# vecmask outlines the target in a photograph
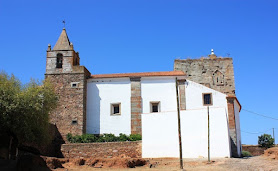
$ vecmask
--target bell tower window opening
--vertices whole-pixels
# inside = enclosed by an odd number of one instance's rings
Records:
[[[57,54],[56,68],[62,68],[63,62],[63,55],[59,53],[60,54]]]

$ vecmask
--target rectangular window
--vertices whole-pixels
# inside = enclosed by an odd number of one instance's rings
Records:
[[[72,120],[72,125],[77,125],[77,120]]]
[[[71,82],[71,87],[74,88],[78,88],[79,84],[79,82]]]
[[[212,94],[210,93],[204,93],[203,96],[203,105],[208,106],[208,105],[212,105]]]
[[[111,115],[120,115],[121,113],[121,103],[113,103],[115,104],[111,104]]]
[[[153,113],[160,112],[160,102],[150,102],[150,109],[151,111],[149,112]]]

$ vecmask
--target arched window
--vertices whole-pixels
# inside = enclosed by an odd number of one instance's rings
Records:
[[[60,54],[57,54],[56,68],[62,68],[63,60],[63,55],[59,53]]]

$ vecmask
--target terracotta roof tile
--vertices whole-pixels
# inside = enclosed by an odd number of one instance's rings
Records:
[[[184,72],[182,71],[166,71],[164,72],[150,72],[134,73],[123,73],[109,74],[105,74],[91,75],[91,78],[112,78],[129,77],[148,77],[165,76],[186,76]]]

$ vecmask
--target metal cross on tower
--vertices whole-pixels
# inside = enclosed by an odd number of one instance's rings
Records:
[[[64,29],[65,27],[65,23],[66,23],[64,19],[62,22],[64,25]]]

